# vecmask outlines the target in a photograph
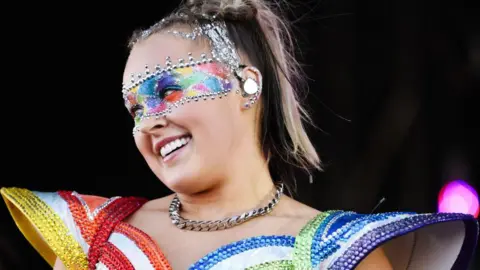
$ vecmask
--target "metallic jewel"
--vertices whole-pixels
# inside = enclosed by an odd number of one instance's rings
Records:
[[[209,221],[197,221],[186,219],[180,216],[179,212],[181,207],[180,200],[176,194],[170,205],[169,214],[173,224],[179,228],[184,230],[199,231],[214,231],[227,229],[241,224],[256,217],[262,216],[267,214],[271,212],[277,204],[281,195],[283,194],[283,183],[281,183],[276,186],[276,192],[274,198],[264,207],[253,209],[240,215],[227,218],[221,220]]]

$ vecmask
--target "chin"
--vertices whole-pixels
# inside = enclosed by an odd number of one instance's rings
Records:
[[[177,164],[177,166],[166,168],[163,166],[157,166],[156,175],[165,186],[174,192],[178,193],[189,194],[193,194],[201,192],[209,189],[212,184],[208,180],[212,178],[201,172],[201,167],[206,165],[199,166],[199,164],[195,164],[194,160],[189,160],[189,162],[185,164]]]
[[[193,194],[205,191],[209,188],[209,185],[199,177],[188,177],[187,175],[183,175],[179,177],[165,178],[161,180],[168,188],[174,192],[178,193],[187,194]]]

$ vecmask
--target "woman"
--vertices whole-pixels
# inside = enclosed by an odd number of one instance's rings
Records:
[[[284,21],[263,1],[216,0],[212,1],[189,1],[172,14],[148,29],[134,34],[125,68],[123,96],[135,123],[134,134],[136,145],[153,172],[175,194],[162,198],[148,201],[141,198],[106,198],[67,191],[48,193],[16,188],[3,188],[2,194],[21,231],[44,258],[56,269],[362,269],[465,269],[476,245],[477,223],[472,216],[459,214],[434,214],[390,213],[367,215],[341,211],[317,211],[282,194],[294,167],[321,169],[320,160],[302,125],[302,118],[307,117],[297,100],[295,92],[301,79],[298,64],[293,57],[290,36]]]

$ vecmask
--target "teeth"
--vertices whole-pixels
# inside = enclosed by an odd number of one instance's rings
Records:
[[[167,144],[160,149],[160,153],[162,157],[164,157],[171,153],[173,151],[185,145],[189,142],[190,138],[191,137],[185,137],[183,138],[177,139]]]

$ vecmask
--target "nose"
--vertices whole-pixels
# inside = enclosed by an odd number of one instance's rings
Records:
[[[139,124],[139,131],[144,134],[146,134],[155,135],[159,133],[161,129],[167,125],[167,121],[165,117],[161,117],[154,117],[147,119],[143,119]]]

